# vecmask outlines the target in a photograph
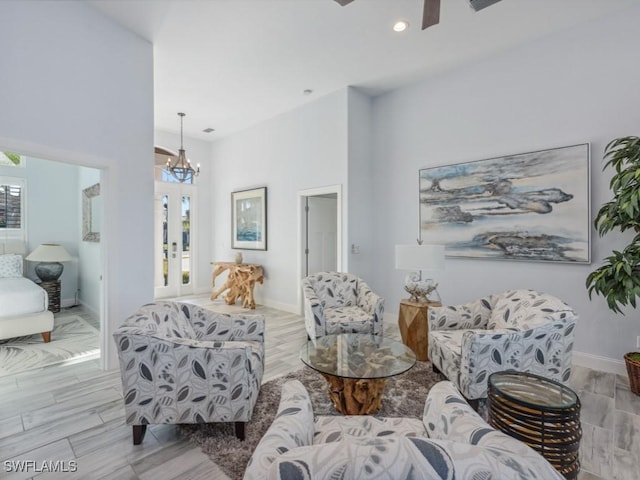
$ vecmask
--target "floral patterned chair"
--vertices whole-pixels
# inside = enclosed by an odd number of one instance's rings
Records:
[[[126,423],[133,426],[133,444],[142,443],[147,424],[235,422],[236,436],[244,440],[244,423],[250,420],[258,396],[264,369],[264,317],[260,315],[219,314],[191,304],[172,302],[156,302],[142,307],[119,326],[114,335],[119,357],[125,407]]]
[[[300,381],[288,381],[283,387],[280,404],[276,418],[257,446],[245,470],[244,480],[345,479],[441,480],[445,479],[558,480],[564,479],[543,457],[523,443],[492,428],[467,404],[451,382],[439,382],[429,391],[422,419],[414,418],[378,418],[370,416],[317,416],[315,420],[308,393]]]
[[[454,306],[430,307],[428,342],[429,356],[434,368],[454,383],[469,401],[487,397],[487,381],[490,374],[498,371],[511,370],[534,373],[567,384],[571,371],[571,359],[577,315],[571,307],[554,296],[530,290],[511,290],[503,293],[487,296],[467,304]]]
[[[384,300],[374,293],[363,280],[353,274],[333,272],[321,272],[304,278],[301,283],[304,299],[304,306],[305,324],[308,335],[311,339],[326,335],[344,333],[366,333],[379,335],[383,333],[382,325],[384,309]]]

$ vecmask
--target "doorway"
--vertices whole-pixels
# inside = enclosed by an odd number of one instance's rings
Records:
[[[341,185],[331,186],[305,190],[298,192],[299,206],[299,270],[298,281],[306,276],[323,271],[342,271],[342,226]],[[298,284],[298,303],[301,309],[301,292]]]
[[[190,185],[160,182],[156,182],[155,186],[154,207],[154,276],[155,298],[162,298],[182,296],[194,293],[195,271],[197,250],[192,240],[194,236],[194,226],[196,222],[194,207],[196,203],[196,189]]]

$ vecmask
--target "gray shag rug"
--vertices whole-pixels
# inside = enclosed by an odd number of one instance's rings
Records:
[[[233,480],[241,480],[247,463],[260,440],[272,422],[278,409],[282,385],[289,380],[298,379],[309,391],[315,415],[340,415],[331,404],[327,394],[327,383],[321,375],[308,367],[298,370],[263,384],[250,421],[245,428],[246,439],[243,443],[235,437],[233,424],[218,423],[197,425],[179,425],[181,432],[191,440],[201,446],[202,450]],[[433,384],[441,380],[440,376],[432,372],[431,362],[417,362],[412,369],[401,375],[389,378],[386,385],[381,410],[374,416],[383,417],[408,417],[421,418],[427,394]]]

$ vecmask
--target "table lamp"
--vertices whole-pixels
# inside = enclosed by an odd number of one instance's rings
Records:
[[[35,267],[36,274],[43,283],[57,281],[63,272],[63,266],[61,262],[70,261],[71,257],[62,245],[56,244],[50,244],[46,243],[40,245],[24,259],[28,261],[40,262]]]
[[[439,302],[440,298],[437,290],[437,286],[432,279],[422,279],[422,270],[444,270],[444,245],[424,244],[419,243],[415,245],[395,245],[395,268],[399,270],[409,270],[414,271],[405,278],[405,289],[411,296],[410,301],[418,303]]]

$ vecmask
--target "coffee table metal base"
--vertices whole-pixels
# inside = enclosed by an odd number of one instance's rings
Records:
[[[337,411],[345,415],[367,415],[376,413],[381,408],[382,397],[386,382],[386,378],[378,379],[360,379],[344,378],[322,373],[329,385],[328,395]]]

